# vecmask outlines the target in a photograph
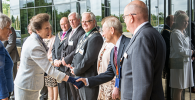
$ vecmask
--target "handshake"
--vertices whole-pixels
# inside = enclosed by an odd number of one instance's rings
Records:
[[[68,82],[74,84],[74,86],[78,89],[79,89],[84,86],[85,86],[86,83],[85,78],[74,78],[70,76],[69,77],[67,81]],[[85,84],[84,85],[84,83],[85,83]]]

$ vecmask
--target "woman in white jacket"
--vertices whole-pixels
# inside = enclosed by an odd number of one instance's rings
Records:
[[[170,39],[170,65],[171,69],[170,70],[170,87],[173,88],[173,100],[181,100],[181,96],[182,90],[192,86],[194,86],[193,80],[192,63],[191,57],[193,53],[193,50],[191,50],[190,43],[191,43],[190,40],[189,36],[187,36],[185,29],[187,28],[188,24],[189,17],[185,14],[181,14],[177,16],[175,25],[176,25],[171,34]]]

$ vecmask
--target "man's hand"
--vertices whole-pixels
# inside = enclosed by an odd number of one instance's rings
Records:
[[[74,72],[74,68],[72,68],[74,67],[70,68],[72,74],[75,75]]]
[[[61,60],[54,60],[54,66],[59,67],[60,67],[61,63]]]
[[[75,81],[77,82],[82,81],[85,85],[86,87],[87,83],[85,78],[80,78]]]
[[[65,61],[63,56],[62,61],[63,66],[67,66],[66,62]]]
[[[119,88],[115,87],[114,88],[112,94],[112,99],[115,99],[119,98],[119,94],[120,94]]]
[[[77,81],[76,82],[77,78],[74,78],[70,76],[69,77],[67,81],[68,82],[74,84],[74,86],[78,89],[83,88],[81,87],[85,86],[83,82],[82,81],[78,82]]]

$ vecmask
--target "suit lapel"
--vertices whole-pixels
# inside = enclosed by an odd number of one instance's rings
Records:
[[[69,32],[70,30],[66,33],[65,37],[68,37],[66,39],[61,42],[59,40],[59,44],[58,48],[60,48],[64,42],[68,39]],[[62,31],[61,34],[60,36],[62,36]]]
[[[114,47],[111,51],[111,65],[112,65],[115,72],[116,72],[116,67],[114,63]]]
[[[119,47],[117,58],[117,65],[120,66],[120,60],[123,54],[122,54],[124,50],[125,46],[125,38],[126,40],[125,36],[122,36],[122,37]]]

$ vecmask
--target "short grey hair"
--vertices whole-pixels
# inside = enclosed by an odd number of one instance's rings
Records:
[[[82,16],[85,14],[90,14],[91,18],[91,20],[95,20],[96,22],[96,18],[95,15],[91,12],[84,12],[83,11]]]
[[[78,13],[76,12],[72,12],[68,15],[68,19],[72,14],[76,14],[76,18],[79,19],[80,19],[80,17]]]
[[[114,29],[120,33],[123,33],[122,26],[122,25],[118,18],[117,18],[113,16],[109,16],[109,17],[105,19],[104,26],[105,24],[107,28],[108,26],[108,28],[113,27]]]
[[[0,24],[1,22],[0,27],[2,29],[4,29],[8,24],[9,23],[11,27],[12,21],[11,20],[7,15],[3,14],[0,12]]]

